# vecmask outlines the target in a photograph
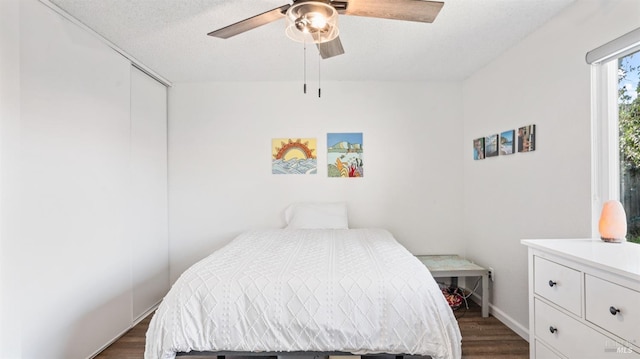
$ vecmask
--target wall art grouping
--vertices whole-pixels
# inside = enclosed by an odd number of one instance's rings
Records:
[[[529,125],[518,128],[518,130],[510,130],[484,137],[478,138],[473,140],[473,156],[474,160],[480,160],[491,157],[510,155],[519,152],[530,152],[535,150],[535,125]]]
[[[317,174],[317,140],[313,138],[273,138],[271,148],[272,174]],[[327,177],[338,177],[351,178],[364,176],[363,155],[363,133],[327,133]]]

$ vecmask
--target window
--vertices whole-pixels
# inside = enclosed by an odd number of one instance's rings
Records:
[[[640,242],[640,96],[639,78],[640,72],[640,51],[631,54],[618,59],[618,117],[619,139],[619,159],[618,163],[619,175],[619,197],[627,213],[628,233],[628,239],[635,242]]]
[[[593,179],[593,230],[596,237],[598,220],[603,201],[611,199],[621,200],[627,215],[628,231],[627,240],[640,243],[640,79],[640,29],[637,29],[587,54],[587,62],[592,63],[592,87]]]

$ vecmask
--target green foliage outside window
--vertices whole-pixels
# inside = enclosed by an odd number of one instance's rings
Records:
[[[640,95],[640,51],[620,59],[618,65],[618,92],[619,118],[620,168],[621,187],[620,191],[621,199],[627,215],[628,231],[627,240],[633,242],[640,243]]]

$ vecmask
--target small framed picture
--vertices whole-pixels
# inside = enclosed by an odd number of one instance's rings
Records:
[[[317,140],[314,138],[273,138],[271,142],[271,150],[272,174],[317,174],[317,158],[316,154],[317,148]]]
[[[484,138],[478,138],[473,140],[473,159],[476,160],[481,160],[485,158],[484,151]]]
[[[363,159],[363,132],[357,133],[327,133],[327,151],[328,177],[349,178],[360,178],[364,176]]]
[[[527,125],[529,126],[519,127],[517,136],[518,142],[517,144],[518,152],[530,152],[535,150],[535,135],[536,125]]]
[[[505,131],[500,134],[500,139],[499,144],[500,142],[499,154],[500,156],[513,154],[515,151],[514,130],[508,130],[510,131]]]
[[[485,155],[487,158],[490,157],[498,156],[498,141],[499,135],[495,134],[490,136],[485,137]]]

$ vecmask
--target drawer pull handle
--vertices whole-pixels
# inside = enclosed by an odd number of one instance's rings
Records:
[[[612,305],[609,309],[610,313],[613,315],[615,315],[620,312],[620,311],[621,310],[614,307]]]
[[[550,325],[549,330],[552,334],[557,332],[558,331],[557,328],[556,328],[552,326],[551,327]]]
[[[548,284],[549,284],[550,287],[554,287],[557,283],[555,281],[549,280]]]

